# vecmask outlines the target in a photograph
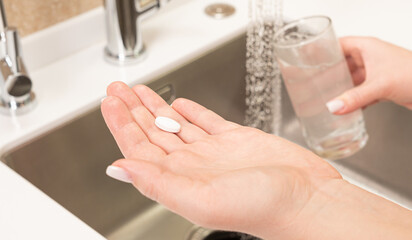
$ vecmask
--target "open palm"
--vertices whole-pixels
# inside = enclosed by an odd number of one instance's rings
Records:
[[[177,99],[171,107],[159,96],[146,86],[138,85],[132,89],[123,83],[117,82],[110,85],[107,92],[108,96],[102,103],[102,113],[107,124],[125,158],[113,164],[124,169],[132,176],[134,186],[146,196],[164,205],[172,211],[200,225],[212,228],[241,231],[266,237],[265,228],[280,234],[293,226],[313,196],[325,185],[334,180],[341,179],[340,175],[326,162],[307,150],[283,139],[252,128],[242,126],[226,120],[196,103],[186,99]],[[180,123],[181,131],[175,134],[162,131],[154,125],[154,119],[159,116],[165,116],[173,119]]]

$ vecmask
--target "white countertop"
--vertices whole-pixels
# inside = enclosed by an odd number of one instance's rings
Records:
[[[163,74],[187,62],[191,59],[243,32],[247,24],[247,0],[224,0],[236,6],[237,10],[235,16],[222,20],[214,20],[203,14],[204,6],[217,1],[211,0],[174,0],[174,3],[143,23],[143,36],[148,52],[148,58],[140,64],[124,67],[112,66],[103,60],[104,32],[103,10],[99,8],[69,21],[27,37],[23,39],[23,48],[26,61],[34,83],[34,90],[38,98],[38,105],[32,112],[18,117],[0,116],[0,153],[64,122],[87,110],[97,106],[105,93],[105,89],[109,83],[120,80],[132,85],[145,82],[155,77]],[[93,230],[5,165],[0,162],[0,239],[104,239]],[[397,0],[376,2],[371,0],[356,1],[316,0],[309,1],[287,0],[284,4],[285,16],[296,17],[317,14],[323,14],[332,17],[337,35],[373,35],[407,48],[412,49],[412,32],[408,30],[412,21],[412,1]]]

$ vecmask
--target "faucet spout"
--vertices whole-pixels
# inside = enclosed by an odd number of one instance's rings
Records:
[[[108,62],[121,65],[138,62],[142,60],[145,55],[145,50],[139,25],[141,21],[155,13],[169,1],[167,0],[105,0],[105,5],[107,44],[105,51],[105,57]]]
[[[17,29],[12,27],[8,27],[7,24],[4,10],[3,1],[0,1],[0,112],[8,114],[19,114],[29,111],[34,105],[35,94],[32,91],[32,82],[28,74],[22,58],[19,38]]]

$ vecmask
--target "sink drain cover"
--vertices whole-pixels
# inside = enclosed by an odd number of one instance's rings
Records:
[[[262,240],[262,239],[246,234],[237,232],[223,231],[206,229],[201,227],[195,227],[187,238],[186,240]]]
[[[232,15],[235,13],[235,8],[232,6],[228,4],[221,3],[218,3],[207,6],[205,9],[205,13],[209,16],[218,19],[222,19]]]

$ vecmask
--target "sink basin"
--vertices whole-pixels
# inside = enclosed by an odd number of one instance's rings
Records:
[[[104,122],[98,105],[95,109],[29,142],[9,150],[2,156],[1,160],[52,198],[101,234],[109,239],[141,239],[146,240],[187,239],[193,228],[193,224],[167,210],[143,196],[130,185],[113,180],[105,175],[105,170],[108,165],[122,156]],[[349,158],[334,162],[336,167],[361,178],[365,185],[379,186],[381,193],[389,198],[393,197],[407,205],[412,198],[412,166],[411,151],[408,147],[412,141],[412,112],[390,103],[382,103],[365,110],[366,123],[370,138],[369,142],[363,150]],[[189,98],[213,110],[227,119],[239,123],[243,123],[245,107],[245,36],[240,36],[186,65],[175,70],[160,78],[151,81],[147,84],[169,102],[178,97]],[[282,102],[283,124],[281,135],[299,144],[305,146],[298,121],[285,91],[283,90]]]
[[[131,185],[122,183],[106,176],[105,171],[106,167],[122,156],[101,115],[99,105],[95,109],[58,128],[51,131],[25,144],[9,150],[2,156],[1,160],[79,218],[98,232],[109,239],[146,239],[150,240],[185,239],[191,231],[193,224],[167,210],[143,196]],[[228,119],[239,123],[243,122],[245,107],[244,101],[245,49],[245,37],[241,36],[227,44],[160,78],[148,82],[148,86],[155,90],[166,100],[170,103],[177,97],[184,97],[192,99],[217,112]]]

